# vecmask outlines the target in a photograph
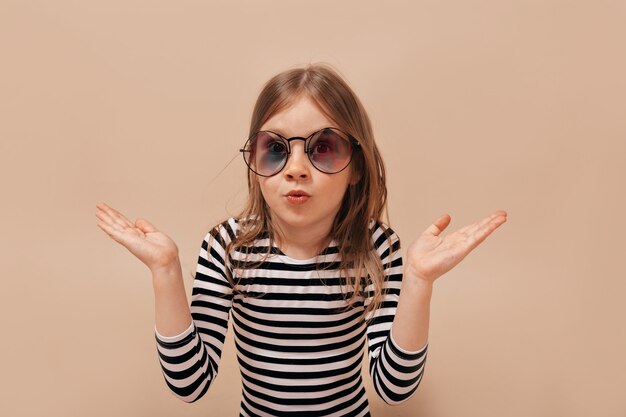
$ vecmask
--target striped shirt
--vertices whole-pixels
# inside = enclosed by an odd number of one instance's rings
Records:
[[[235,249],[231,251],[232,264],[225,265],[225,247],[236,236],[239,225],[234,217],[209,231],[202,243],[192,293],[191,310],[193,321],[189,328],[178,336],[166,337],[156,332],[157,349],[165,381],[172,392],[183,401],[194,402],[205,393],[216,378],[230,315],[233,322],[234,336],[243,386],[240,416],[370,416],[368,402],[361,375],[364,344],[367,339],[370,374],[377,394],[388,404],[398,404],[408,399],[417,389],[423,374],[428,344],[417,351],[406,351],[396,344],[390,332],[399,296],[402,277],[402,262],[399,239],[392,230],[371,222],[371,233],[373,245],[385,268],[384,298],[380,307],[364,318],[362,313],[370,301],[371,287],[348,309],[340,278],[338,246],[334,241],[316,258],[305,260],[292,259],[273,246],[268,257],[262,258],[268,251],[269,239],[258,239],[248,255]],[[226,267],[236,277],[242,276],[234,292],[226,277]],[[255,268],[242,270],[241,265],[259,260]]]

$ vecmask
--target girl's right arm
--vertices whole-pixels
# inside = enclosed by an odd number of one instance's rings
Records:
[[[100,220],[98,226],[113,239],[125,247],[146,265],[152,272],[155,297],[155,323],[157,349],[165,381],[170,390],[183,401],[193,402],[202,397],[216,378],[228,324],[228,318],[232,300],[232,290],[226,277],[224,255],[229,233],[233,233],[234,222],[227,227],[218,227],[205,237],[199,255],[190,308],[186,296],[177,247],[171,239],[145,220],[140,219],[133,223],[116,210],[104,204],[98,204],[96,215]]]
[[[97,207],[96,216],[100,221],[97,225],[114,240],[126,248],[149,268],[152,273],[155,301],[155,323],[157,332],[164,336],[175,336],[188,329],[192,321],[182,275],[181,266],[178,255],[178,249],[173,240],[158,230],[146,220],[138,219],[134,224],[122,214],[104,203],[99,203]]]

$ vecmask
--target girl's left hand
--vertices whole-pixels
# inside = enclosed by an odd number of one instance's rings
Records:
[[[420,237],[409,246],[407,254],[407,263],[405,269],[405,275],[415,279],[420,279],[431,283],[454,267],[498,227],[506,221],[508,214],[504,211],[497,211],[483,220],[464,227],[443,237],[439,234],[450,224],[451,218],[448,214],[444,214],[422,233]]]

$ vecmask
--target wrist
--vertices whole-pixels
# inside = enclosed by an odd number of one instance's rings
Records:
[[[414,292],[425,293],[432,293],[434,281],[431,281],[408,274],[404,278],[402,282],[402,291],[406,290]]]
[[[182,276],[180,260],[176,257],[169,261],[160,265],[151,267],[150,270],[152,274],[154,280],[170,280],[179,276]]]

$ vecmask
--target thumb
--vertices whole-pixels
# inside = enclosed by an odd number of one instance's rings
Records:
[[[149,233],[157,231],[156,227],[146,220],[142,218],[136,220],[135,225],[137,227],[145,233]]]
[[[444,214],[438,218],[435,222],[428,227],[424,233],[428,233],[437,236],[450,224],[451,218],[448,214]]]

